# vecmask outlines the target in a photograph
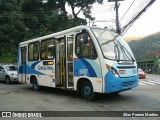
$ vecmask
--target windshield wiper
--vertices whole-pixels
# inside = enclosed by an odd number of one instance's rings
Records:
[[[119,43],[120,47],[123,50],[123,52],[125,55],[130,60],[128,56],[129,55],[134,63],[135,62],[134,58],[132,56],[128,51],[123,45],[121,45],[121,43],[119,41],[117,41]],[[127,55],[126,52],[129,54]],[[126,51],[126,52],[125,52]]]
[[[122,46],[123,50],[124,48],[130,56],[133,62],[135,62],[134,58],[132,56],[124,46]]]
[[[118,63],[120,60],[120,56],[119,52],[120,54],[118,46],[115,42],[114,51],[116,56],[115,57]],[[118,52],[118,56],[117,54]]]

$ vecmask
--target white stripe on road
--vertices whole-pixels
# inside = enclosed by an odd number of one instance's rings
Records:
[[[149,82],[156,83],[156,84],[160,84],[160,81],[150,80],[146,80]]]
[[[160,80],[152,80],[150,81],[155,81],[160,82]]]
[[[156,85],[156,84],[145,81],[141,81],[139,82],[152,85]]]
[[[139,85],[147,85],[144,83],[138,82]]]

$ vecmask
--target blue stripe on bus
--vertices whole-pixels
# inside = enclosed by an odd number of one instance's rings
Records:
[[[33,74],[42,75],[46,75],[36,70],[25,64],[24,64],[20,66],[18,72],[18,74]]]
[[[90,77],[97,77],[95,70],[93,68],[89,62],[84,59],[81,59],[81,60],[85,65],[88,70],[89,76]]]
[[[40,62],[42,61],[38,61],[36,62],[31,65],[31,68],[35,69],[35,66]]]
[[[74,76],[84,76],[93,77],[97,77],[97,75],[94,69],[89,62],[84,59],[80,58],[78,58],[78,61],[74,61]],[[85,74],[86,71],[88,73]],[[87,71],[84,70],[88,69],[87,70]],[[82,71],[82,74],[81,72],[79,71]],[[83,73],[84,72],[84,75]]]

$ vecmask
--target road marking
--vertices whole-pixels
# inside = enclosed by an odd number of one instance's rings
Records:
[[[160,84],[160,81],[150,80],[146,80],[149,82]]]
[[[155,81],[160,82],[160,80],[152,80],[150,81]]]
[[[144,83],[138,82],[138,84],[143,85],[147,85]]]
[[[145,81],[141,81],[139,82],[152,85],[156,85],[156,84],[149,82]]]

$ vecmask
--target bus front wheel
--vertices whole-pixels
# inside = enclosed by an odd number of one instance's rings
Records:
[[[81,93],[82,97],[88,100],[93,100],[94,98],[93,86],[92,86],[91,82],[87,81],[84,81],[81,86]]]

